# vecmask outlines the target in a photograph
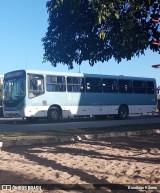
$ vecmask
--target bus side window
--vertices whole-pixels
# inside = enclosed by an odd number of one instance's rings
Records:
[[[29,77],[29,98],[32,98],[40,95],[44,93],[44,77],[42,75],[30,74]]]
[[[119,86],[119,93],[132,93],[133,91],[132,85],[132,81],[130,80],[124,80],[120,79],[118,82]]]
[[[114,93],[118,92],[117,87],[117,80],[115,79],[104,78],[103,81],[103,92],[106,93]]]
[[[133,87],[134,93],[141,94],[146,94],[146,85],[145,81],[138,80],[134,80],[133,83]]]
[[[30,85],[29,90],[37,90],[36,80],[35,79],[31,79],[30,82],[29,87]]]
[[[147,81],[146,83],[147,89],[147,93],[152,94],[156,93],[155,92],[154,87],[154,82],[152,81]]]
[[[86,92],[101,93],[102,91],[102,82],[101,78],[98,78],[86,77],[85,81],[86,85]]]
[[[64,76],[63,76],[47,75],[46,78],[46,91],[49,92],[64,92],[66,91],[65,78]]]
[[[80,77],[72,77],[68,76],[67,79],[67,88],[68,92],[84,92],[84,78]]]

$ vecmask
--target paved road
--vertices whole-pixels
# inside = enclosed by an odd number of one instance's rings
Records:
[[[59,130],[69,129],[84,128],[94,128],[110,126],[125,125],[151,123],[160,123],[160,117],[145,117],[141,118],[137,117],[139,118],[130,118],[126,120],[114,120],[112,119],[104,120],[84,119],[64,120],[58,123],[48,123],[44,120],[42,120],[40,121],[35,124],[30,124],[26,121],[21,119],[16,119],[0,118],[0,133],[5,132],[20,132],[24,131],[25,132],[36,131],[40,131]]]

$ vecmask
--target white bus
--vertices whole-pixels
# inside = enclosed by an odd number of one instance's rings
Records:
[[[19,70],[6,73],[4,76],[3,105],[4,117],[25,117],[28,121],[32,122],[36,121],[40,118],[46,118],[51,122],[57,121],[61,118],[65,118],[83,116],[96,116],[113,115],[121,119],[125,119],[132,114],[137,114],[146,115],[155,111],[157,103],[156,82],[154,78],[150,78],[119,76],[92,74],[58,72],[27,70]]]

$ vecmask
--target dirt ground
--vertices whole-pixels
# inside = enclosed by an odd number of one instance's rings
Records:
[[[136,188],[130,192],[160,192],[160,190],[155,189],[160,186],[160,135],[151,135],[149,136],[139,136],[111,138],[107,138],[100,140],[86,140],[77,142],[57,143],[50,145],[17,146],[4,149],[0,152],[0,184],[12,184],[20,186],[20,184],[52,184],[51,190],[53,187],[55,191],[39,190],[22,191],[18,190],[12,191],[1,190],[0,192],[58,192],[68,192],[72,193],[77,192],[129,192],[125,190],[129,185],[133,188]],[[147,184],[147,190],[141,191],[145,184]],[[95,190],[96,188],[100,188],[100,190]],[[122,186],[117,186],[118,184]]]

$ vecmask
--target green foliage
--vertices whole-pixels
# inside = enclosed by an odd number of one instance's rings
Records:
[[[160,47],[155,45],[151,44],[152,41],[159,40],[159,23],[152,22],[151,18],[160,18],[160,6],[157,0],[141,0],[143,1],[135,0],[94,0],[50,0],[46,3],[49,15],[48,23],[49,23],[47,32],[44,38],[42,39],[45,52],[44,55],[44,61],[50,61],[54,67],[59,63],[67,64],[69,68],[73,68],[73,64],[74,62],[80,65],[84,61],[89,61],[90,65],[94,65],[98,61],[104,62],[114,57],[117,62],[119,62],[123,59],[130,60],[133,56],[143,54],[145,49],[149,48],[154,51],[160,52]]]

